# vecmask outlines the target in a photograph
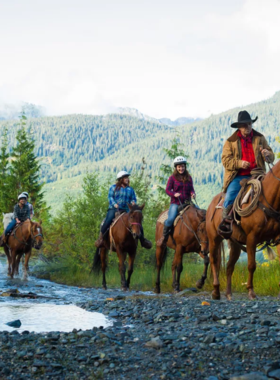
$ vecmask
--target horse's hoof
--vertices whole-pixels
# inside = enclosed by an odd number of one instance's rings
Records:
[[[254,291],[253,290],[249,290],[249,292],[248,296],[250,300],[253,300],[257,298],[257,297]]]
[[[226,294],[226,297],[228,301],[232,301],[233,297],[232,298],[232,294]]]
[[[198,282],[197,280],[196,286],[198,289],[202,289],[204,285],[204,282],[203,282],[199,280]]]
[[[220,300],[220,293],[218,293],[215,291],[213,291],[212,294],[212,299],[215,300]]]
[[[107,286],[103,286],[103,290],[107,290]]]
[[[161,290],[160,292],[160,288],[155,288],[155,291],[153,291],[157,294],[160,294]]]
[[[128,291],[128,288],[126,287],[122,287],[121,290],[124,291]]]

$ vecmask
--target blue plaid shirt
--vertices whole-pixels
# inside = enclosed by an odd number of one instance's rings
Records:
[[[124,188],[122,187],[118,190],[115,191],[116,185],[117,184],[115,184],[110,187],[108,196],[109,204],[109,208],[114,208],[114,204],[118,204],[119,208],[124,210],[129,211],[128,205],[126,204],[130,204],[133,202],[137,203],[136,196],[134,191],[133,188],[129,187],[129,186]]]

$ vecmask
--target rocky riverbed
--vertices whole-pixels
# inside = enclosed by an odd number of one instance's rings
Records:
[[[261,379],[271,378],[280,380],[280,301],[272,298],[263,298],[253,302],[247,300],[244,295],[233,301],[212,301],[206,293],[199,294],[187,291],[178,296],[169,295],[157,296],[133,293],[132,295],[110,290],[106,292],[92,288],[92,299],[78,305],[82,308],[103,313],[114,320],[113,326],[96,328],[65,333],[55,332],[37,334],[17,331],[0,333],[0,379],[27,379],[31,378],[46,379],[171,379]]]
[[[280,300],[272,297],[262,297],[254,301],[249,301],[246,295],[237,295],[234,301],[229,302],[225,298],[220,301],[212,301],[209,292],[197,292],[193,289],[186,290],[177,295],[172,294],[156,295],[151,292],[123,292],[118,290],[86,289],[61,285],[30,277],[27,282],[19,279],[9,280],[4,272],[5,266],[0,260],[0,307],[23,305],[45,306],[45,311],[36,322],[36,331],[43,331],[39,333],[32,332],[32,328],[22,319],[21,329],[7,327],[7,331],[0,331],[0,379],[18,380],[23,379],[178,379],[205,379],[212,380],[241,379],[245,380],[280,379]],[[54,314],[54,306],[75,305],[88,314],[99,313],[103,326],[89,327],[90,319],[86,320],[77,313],[72,315],[73,326],[81,326],[68,332],[57,331],[59,314]],[[10,315],[1,313],[1,323],[11,322]],[[48,326],[49,332],[43,332]],[[21,318],[18,312],[17,318]]]

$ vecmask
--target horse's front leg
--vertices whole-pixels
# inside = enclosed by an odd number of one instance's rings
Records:
[[[119,270],[121,277],[121,282],[122,290],[127,290],[127,284],[125,276],[126,269],[125,262],[126,257],[126,253],[123,252],[119,249],[121,248],[116,248],[117,253],[119,261]]]
[[[136,250],[134,251],[129,253],[129,263],[128,270],[127,285],[128,290],[130,286],[130,284],[131,276],[133,272],[134,263],[136,254]]]
[[[226,271],[227,275],[227,281],[226,296],[228,300],[232,300],[232,286],[231,288],[232,282],[232,276],[234,269],[236,263],[240,256],[241,250],[238,246],[229,240],[228,242],[229,250],[230,248],[229,259],[227,265]]]
[[[28,276],[29,265],[27,264],[29,264],[29,260],[31,255],[31,248],[30,251],[26,252],[25,255],[24,263],[23,268],[23,279],[26,280],[27,280]]]
[[[212,240],[209,241],[210,261],[211,267],[213,275],[213,285],[214,289],[212,293],[212,298],[217,300],[220,299],[220,291],[219,274],[218,270],[219,262],[219,246],[220,242],[218,243]]]
[[[104,290],[107,290],[106,277],[105,272],[106,274],[107,260],[107,252],[108,252],[106,248],[102,247],[99,252],[100,256],[101,263],[101,267],[103,275],[103,280],[102,285]]]
[[[13,280],[15,272],[17,263],[16,253],[15,250],[11,250],[11,277]]]
[[[180,290],[180,276],[183,269],[182,260],[183,257],[182,246],[177,244],[174,257],[172,265],[173,281],[173,287],[175,292],[179,292]]]
[[[7,257],[8,266],[8,270],[7,275],[10,276],[11,276],[11,268],[12,262],[11,253],[9,249],[5,244],[4,246],[4,250]]]
[[[247,283],[248,295],[250,299],[255,299],[256,295],[254,291],[253,282],[253,276],[256,269],[256,262],[255,257],[256,247],[256,243],[255,236],[252,234],[247,236],[247,242],[246,240],[247,246],[248,266],[248,270],[249,272],[248,279]]]
[[[204,270],[201,279],[197,281],[196,286],[198,289],[202,289],[205,283],[205,281],[207,278],[207,274],[208,268],[210,261],[208,255],[204,256],[203,255],[204,265]]]

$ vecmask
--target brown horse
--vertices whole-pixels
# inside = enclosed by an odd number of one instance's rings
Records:
[[[248,267],[249,274],[247,284],[248,293],[250,300],[256,297],[253,284],[253,277],[256,267],[255,253],[257,245],[266,242],[271,242],[279,245],[280,229],[280,161],[279,160],[276,165],[265,175],[262,184],[262,191],[259,198],[258,206],[249,217],[241,217],[240,227],[234,224],[232,237],[229,244],[230,248],[230,254],[227,266],[227,282],[226,295],[229,300],[232,298],[231,279],[235,265],[240,255],[241,250],[240,246],[237,242],[247,245]],[[210,260],[213,276],[213,281],[214,289],[212,293],[213,299],[220,299],[220,287],[217,266],[218,249],[223,239],[217,232],[218,226],[221,222],[221,209],[215,209],[222,194],[218,194],[213,199],[207,211],[206,218],[206,227],[209,240]],[[280,256],[280,247],[277,245],[278,253]]]
[[[25,254],[24,271],[24,279],[28,278],[27,277],[28,265],[31,254],[32,246],[36,249],[40,249],[42,245],[43,241],[43,233],[41,224],[30,221],[25,221],[17,226],[16,228],[7,239],[6,244],[4,244],[4,250],[6,254],[8,261],[8,274],[13,278],[18,272],[19,264],[22,256]]]
[[[208,239],[206,231],[205,220],[206,210],[197,210],[194,206],[190,206],[183,214],[181,219],[177,224],[174,229],[173,235],[168,237],[167,246],[163,247],[156,246],[156,253],[157,276],[156,285],[156,293],[160,293],[160,272],[167,255],[167,247],[174,249],[175,253],[172,265],[173,285],[174,291],[180,291],[180,276],[183,269],[182,261],[184,253],[196,252],[204,259],[204,271],[201,279],[196,284],[198,288],[202,288],[207,277],[207,271],[209,263],[208,252]],[[156,227],[156,241],[162,236],[164,224],[157,222]]]
[[[129,213],[123,213],[116,223],[111,228],[111,240],[107,233],[107,237],[104,241],[104,247],[97,248],[94,258],[92,269],[93,272],[99,273],[102,268],[103,275],[103,288],[107,289],[106,279],[105,275],[108,250],[110,249],[117,253],[119,261],[119,270],[121,277],[121,281],[122,289],[125,290],[129,289],[131,277],[138,244],[138,240],[141,235],[141,229],[143,217],[142,211],[144,207],[144,203],[142,206],[134,205],[133,206],[129,205]],[[128,276],[126,281],[126,274],[125,276],[126,269],[125,262],[127,253],[129,257],[128,268]]]

